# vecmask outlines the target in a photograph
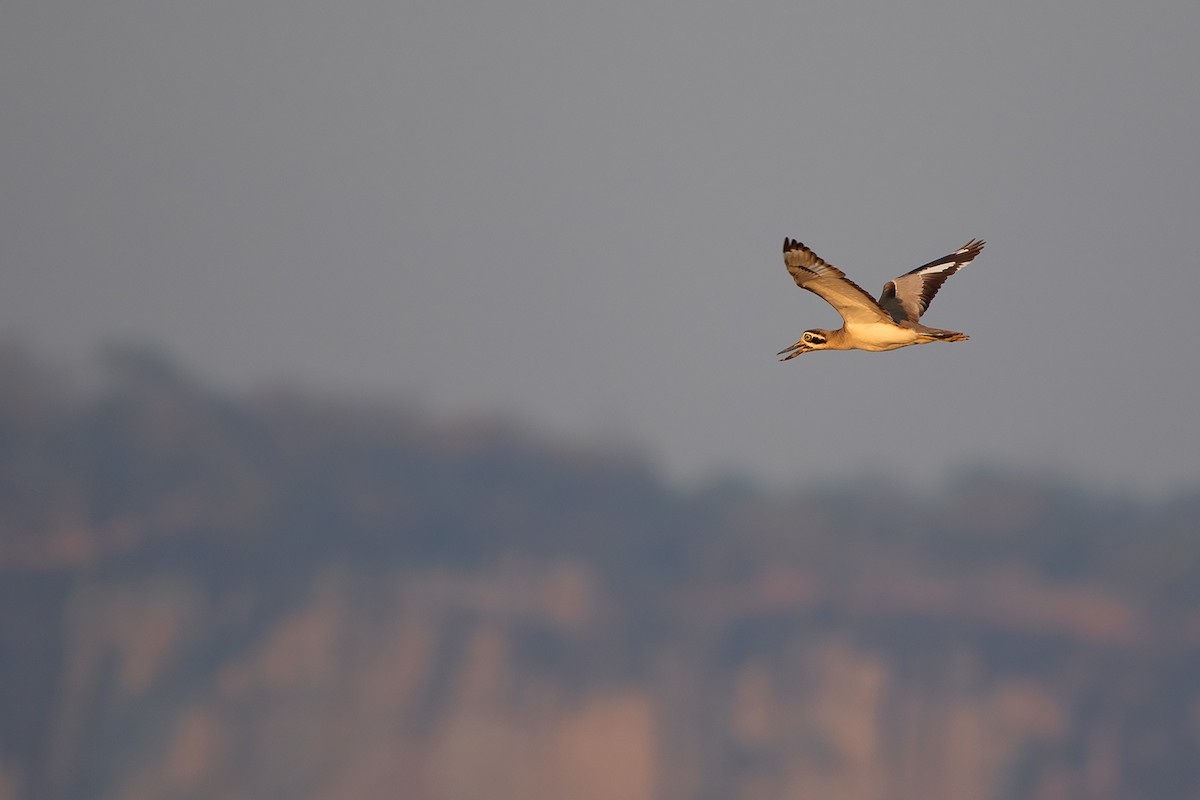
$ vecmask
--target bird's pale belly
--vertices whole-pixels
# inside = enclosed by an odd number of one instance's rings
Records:
[[[925,339],[917,332],[897,325],[881,324],[869,324],[861,326],[855,326],[847,331],[857,349],[875,352],[881,352],[919,343]]]

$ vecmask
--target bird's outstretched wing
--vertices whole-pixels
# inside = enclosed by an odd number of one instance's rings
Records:
[[[885,284],[879,303],[896,322],[917,322],[947,278],[980,254],[985,242],[973,239],[955,252],[917,268]]]
[[[783,250],[785,264],[797,285],[816,294],[828,302],[842,317],[846,324],[865,324],[892,320],[887,311],[863,289],[848,279],[840,269],[827,263],[803,244],[793,239],[784,239]]]

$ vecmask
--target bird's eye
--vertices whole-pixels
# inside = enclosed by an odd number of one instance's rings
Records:
[[[810,333],[805,333],[803,337],[806,342],[810,342],[813,341],[814,336]]]

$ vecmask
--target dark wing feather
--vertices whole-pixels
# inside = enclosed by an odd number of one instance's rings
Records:
[[[783,250],[785,264],[797,285],[820,296],[838,311],[846,324],[864,324],[891,320],[889,314],[867,292],[847,278],[841,270],[827,263],[806,246],[796,240],[784,238]]]
[[[885,284],[879,303],[898,322],[904,321],[917,322],[929,306],[932,300],[947,278],[978,256],[984,246],[984,241],[973,239],[955,252],[917,268]]]

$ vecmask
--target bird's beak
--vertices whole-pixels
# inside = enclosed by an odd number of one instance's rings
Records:
[[[786,361],[803,354],[812,350],[810,346],[800,341],[776,354],[779,355],[790,354],[783,358],[779,361]]]

